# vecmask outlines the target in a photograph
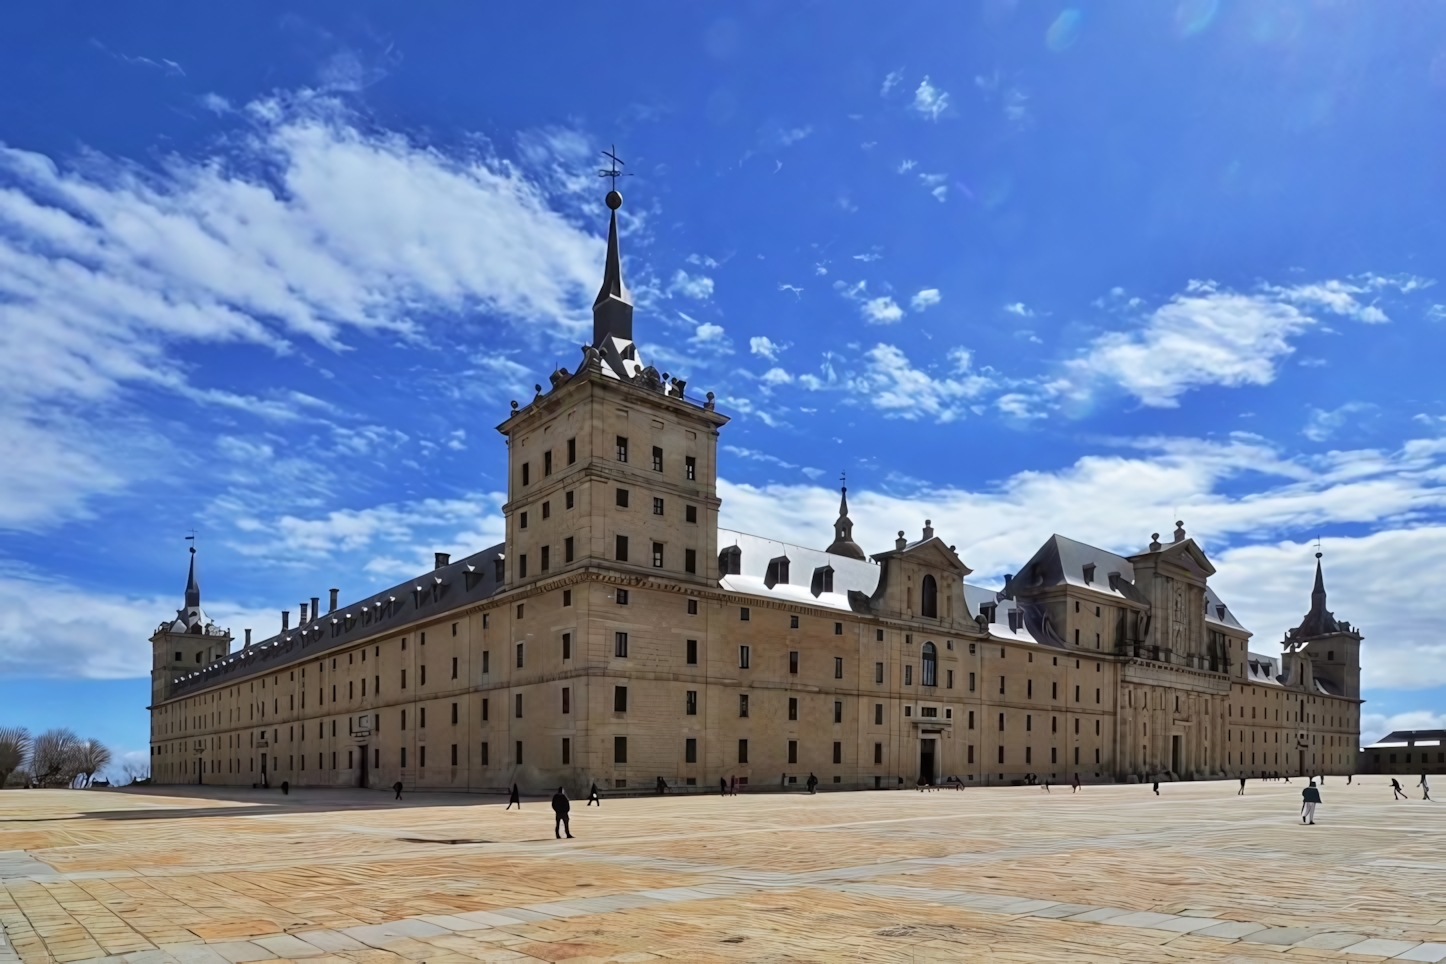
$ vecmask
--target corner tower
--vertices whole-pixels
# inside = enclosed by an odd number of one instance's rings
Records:
[[[201,596],[196,574],[196,550],[193,545],[190,549],[190,561],[183,608],[177,610],[175,619],[160,624],[150,640],[153,651],[152,686],[152,706],[168,698],[175,680],[229,654],[232,637],[229,632],[218,627],[207,618],[201,607]]]
[[[1300,675],[1308,685],[1314,680],[1334,689],[1329,695],[1360,699],[1360,667],[1359,648],[1362,637],[1358,630],[1343,620],[1337,620],[1327,608],[1327,596],[1323,580],[1321,553],[1316,552],[1317,561],[1310,609],[1299,625],[1287,632],[1283,645],[1287,652],[1303,662]]]
[[[686,382],[644,363],[633,340],[631,301],[623,280],[617,220],[622,195],[613,189],[605,198],[610,214],[603,282],[594,304],[593,342],[582,347],[578,370],[557,369],[525,406],[513,401],[510,416],[496,428],[508,439],[508,501],[503,507],[506,531],[504,584],[510,588],[543,580],[576,568],[597,567],[638,577],[656,576],[703,585],[717,584],[716,444],[718,429],[729,420],[716,412],[711,391],[703,400],[686,395]]]

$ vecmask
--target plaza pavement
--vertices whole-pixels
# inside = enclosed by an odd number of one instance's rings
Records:
[[[1367,776],[1349,787],[1332,777],[1313,828],[1298,822],[1300,783],[1250,783],[1244,798],[1227,781],[1134,786],[988,789],[608,799],[601,808],[573,803],[573,840],[555,841],[548,800],[528,798],[522,811],[504,811],[505,798],[416,793],[396,803],[389,792],[336,790],[262,791],[191,787],[128,791],[6,791],[0,794],[0,964],[122,960],[132,964],[225,964],[284,959],[320,964],[461,963],[476,961],[1065,961],[1446,960],[1446,804],[1392,801],[1387,780]]]

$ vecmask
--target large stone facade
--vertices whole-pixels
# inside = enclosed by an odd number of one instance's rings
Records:
[[[955,777],[968,786],[1038,779],[1090,781],[1352,771],[1359,728],[1359,634],[1327,613],[1319,568],[1311,613],[1287,638],[1283,657],[1250,653],[1250,635],[1207,585],[1215,568],[1183,529],[1127,559],[1056,535],[998,592],[966,584],[969,568],[926,522],[920,537],[869,556],[854,542],[845,500],[828,550],[808,549],[718,527],[716,440],[727,418],[639,359],[620,265],[614,212],[594,334],[575,373],[562,369],[499,426],[510,447],[505,542],[454,563],[439,553],[434,571],[346,606],[303,604],[298,625],[232,654],[230,637],[204,619],[193,567],[184,609],[153,636],[152,769],[156,782],[428,787],[437,789],[651,787],[659,777],[677,786],[802,784],[813,773],[828,787],[895,787]]]

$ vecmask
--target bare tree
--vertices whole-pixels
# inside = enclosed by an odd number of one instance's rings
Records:
[[[82,779],[82,787],[89,787],[93,782],[96,774],[112,762],[112,751],[94,737],[80,742],[76,750],[76,760],[78,768],[78,774]]]
[[[150,780],[150,768],[148,760],[129,758],[123,762],[123,771],[131,784]]]
[[[45,731],[34,740],[31,757],[31,764],[36,784],[41,787],[56,786],[69,786],[80,771],[81,765],[80,757],[81,739],[69,728],[57,728]]]
[[[4,787],[11,774],[20,769],[26,764],[31,752],[33,741],[28,730],[23,727],[0,727],[0,788]]]

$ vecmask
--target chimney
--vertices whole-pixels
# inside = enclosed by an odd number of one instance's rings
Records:
[[[249,649],[252,644],[252,631],[249,627],[244,630],[245,636],[245,648]]]
[[[308,604],[302,601],[299,605],[299,616],[298,625],[299,627],[305,625],[308,620]]]
[[[931,520],[926,519],[923,530],[923,539],[926,541],[934,537],[934,532]]]
[[[329,612],[333,612],[337,609],[339,589],[337,588],[330,588],[330,605]]]
[[[310,605],[312,618],[314,620],[319,619],[320,614],[319,601],[319,597],[311,597]]]
[[[449,565],[450,561],[450,557],[449,553],[439,552],[434,552],[434,569],[440,569]]]
[[[283,610],[281,613],[281,628],[282,632],[288,631],[289,625],[289,610]]]

